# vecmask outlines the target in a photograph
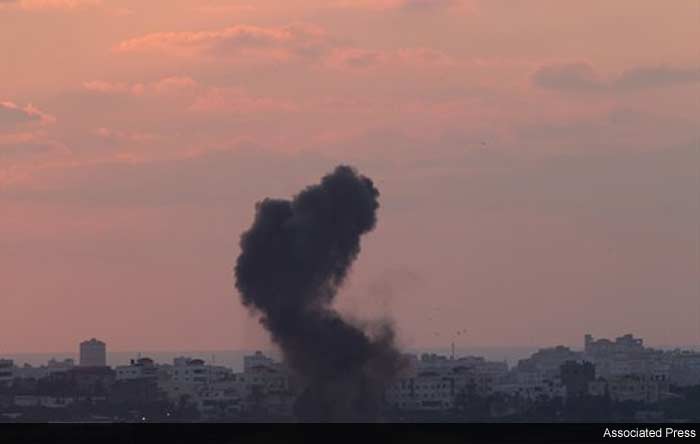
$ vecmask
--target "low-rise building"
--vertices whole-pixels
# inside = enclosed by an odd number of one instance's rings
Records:
[[[69,371],[75,367],[73,359],[67,359],[60,361],[52,358],[48,361],[47,365],[33,366],[26,363],[20,367],[15,367],[15,378],[24,379],[35,379],[37,380],[51,375],[57,373],[61,373]]]
[[[46,368],[47,366],[47,371],[49,375],[53,373],[63,372],[71,370],[75,367],[75,363],[74,359],[68,358],[60,361],[52,357],[48,362]]]
[[[595,381],[589,383],[588,389],[588,393],[593,396],[608,396],[613,402],[624,402],[628,401],[641,402],[647,404],[653,404],[659,401],[667,391],[667,383],[657,379],[652,375],[629,374],[629,375],[614,376],[608,379],[599,378]]]
[[[628,334],[618,337],[613,341],[604,338],[600,339],[594,339],[592,335],[586,334],[584,338],[584,354],[591,356],[595,356],[615,354],[621,354],[640,353],[645,351],[645,347],[641,338],[635,338],[632,334]]]
[[[204,419],[221,419],[233,417],[239,415],[244,411],[245,403],[241,388],[238,384],[227,382],[219,382],[200,388],[194,395],[195,402],[198,410]]]
[[[543,380],[536,383],[529,382],[523,383],[504,383],[496,386],[494,392],[498,394],[505,395],[511,398],[519,399],[523,401],[532,402],[536,401],[556,399],[558,398],[563,399],[566,395],[566,389],[559,380]]]
[[[14,361],[9,359],[0,359],[0,384],[6,385],[12,382],[15,376],[15,368]]]
[[[203,360],[187,357],[178,357],[174,359],[172,364],[157,365],[157,382],[159,387],[171,401],[180,401],[186,399],[196,403],[200,393],[205,393],[212,385],[232,378],[234,372],[229,367],[209,365]]]
[[[560,374],[552,374],[548,368],[543,370],[539,369],[535,366],[518,366],[511,371],[508,377],[494,387],[494,393],[508,397],[528,402],[546,399],[562,398],[566,396],[566,390],[562,382]]]
[[[595,367],[592,363],[585,361],[581,362],[571,361],[566,361],[560,368],[561,373],[560,378],[565,389],[567,398],[580,397],[586,395],[588,391],[588,384],[595,380],[596,374]]]
[[[152,359],[146,357],[131,361],[129,365],[123,365],[115,367],[116,377],[116,381],[140,379],[156,379],[158,376],[158,368]]]
[[[520,360],[516,367],[516,371],[530,373],[538,373],[547,378],[553,378],[559,375],[561,365],[568,361],[576,361],[581,360],[582,356],[580,352],[574,351],[567,347],[559,345],[555,347],[545,348],[539,350],[526,359]]]
[[[454,407],[456,395],[455,379],[447,376],[442,376],[435,372],[427,372],[419,374],[415,377],[403,378],[390,386],[386,391],[386,399],[387,403],[397,409],[414,411],[421,410],[448,410]]]
[[[13,405],[17,407],[33,407],[56,408],[64,408],[68,407],[76,402],[75,398],[71,396],[36,395],[18,395],[14,397]]]
[[[40,366],[36,367],[25,363],[23,366],[15,368],[15,378],[22,379],[33,379],[37,380],[49,376],[48,368],[45,366]]]
[[[232,374],[232,369],[222,366],[208,365],[203,359],[184,357],[179,357],[174,359],[172,365],[166,365],[162,366],[169,379],[177,383],[184,383],[201,384],[214,382],[224,379]]]
[[[459,358],[455,358],[431,354],[422,354],[419,360],[406,360],[413,363],[396,382],[387,388],[385,398],[387,403],[394,408],[404,410],[443,411],[455,408],[458,396],[468,393],[484,397],[493,393],[495,386],[503,381],[508,372],[507,362],[500,362],[488,361],[481,357],[470,356]]]
[[[700,385],[700,352],[684,350],[674,350],[667,353],[667,360],[669,364],[669,379],[671,384],[682,387],[685,386]]]
[[[243,371],[246,372],[252,368],[259,367],[268,367],[272,368],[280,364],[273,359],[274,358],[269,357],[262,352],[258,350],[251,355],[244,356],[243,361],[244,366]]]

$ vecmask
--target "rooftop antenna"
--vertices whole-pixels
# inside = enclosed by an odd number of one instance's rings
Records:
[[[455,347],[454,340],[451,344],[451,360],[454,360],[455,356]]]

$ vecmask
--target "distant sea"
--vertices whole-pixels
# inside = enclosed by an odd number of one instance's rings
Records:
[[[243,371],[243,356],[254,353],[254,350],[212,350],[208,351],[198,350],[166,351],[112,351],[108,349],[107,364],[111,367],[128,364],[133,359],[140,357],[148,357],[161,364],[172,363],[174,358],[182,356],[202,359],[209,363],[229,367],[237,371]],[[470,356],[480,356],[493,361],[505,361],[511,366],[515,365],[520,360],[528,357],[542,347],[520,346],[504,347],[459,347],[455,349],[455,357]],[[78,361],[78,354],[69,352],[45,353],[0,353],[0,358],[10,359],[14,360],[16,365],[21,366],[27,363],[33,366],[45,365],[52,358],[59,360],[71,358]],[[448,348],[422,348],[420,349],[409,349],[405,352],[418,354],[425,353],[434,353],[449,356],[452,351]],[[668,349],[677,348],[700,351],[700,346],[690,346],[670,347],[655,347],[655,348]],[[280,352],[273,350],[262,350],[265,354],[280,360]]]
[[[111,351],[107,349],[107,364],[111,367],[129,364],[130,360],[142,357],[148,357],[160,364],[172,363],[174,358],[183,356],[202,359],[207,362],[232,368],[239,371],[243,369],[243,357],[255,351],[236,351],[226,350],[208,351],[194,350],[172,351],[147,351],[143,352],[133,351]],[[15,365],[21,366],[26,363],[35,366],[44,365],[52,358],[57,360],[74,359],[78,363],[78,352],[58,352],[56,353],[0,353],[0,358],[11,359],[15,361]],[[278,353],[267,351],[263,351],[270,356],[277,357]]]
[[[238,371],[243,370],[243,357],[250,354],[254,353],[254,350],[209,350],[155,351],[112,351],[108,349],[107,364],[111,367],[128,364],[133,359],[140,357],[148,357],[161,364],[172,363],[174,358],[182,356],[202,359],[209,363],[226,366]],[[506,361],[511,365],[516,364],[519,359],[524,359],[537,350],[537,347],[473,347],[471,348],[456,348],[455,353],[456,357],[471,355],[472,356],[482,356],[489,360]],[[0,358],[13,359],[18,367],[26,363],[34,366],[44,365],[51,359],[62,360],[70,358],[78,361],[78,352],[58,352],[56,353],[0,353]],[[418,354],[425,353],[435,353],[449,356],[452,351],[448,348],[422,348],[420,349],[409,349],[405,352]],[[266,355],[279,359],[281,353],[271,350],[262,350]]]

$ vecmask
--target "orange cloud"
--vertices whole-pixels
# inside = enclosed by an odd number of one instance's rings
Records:
[[[84,88],[92,93],[115,95],[121,94],[140,97],[173,97],[183,99],[190,105],[184,105],[183,109],[196,112],[225,112],[229,113],[278,112],[290,112],[299,109],[296,105],[288,101],[262,96],[255,96],[239,88],[206,86],[201,84],[187,76],[172,76],[148,83],[136,82],[138,83],[97,81],[84,82]],[[101,128],[94,133],[108,139],[134,139],[125,134]]]
[[[160,51],[178,55],[209,54],[219,56],[244,54],[266,56],[274,58],[312,57],[317,55],[330,45],[326,32],[321,28],[306,24],[296,24],[278,28],[241,25],[210,31],[184,32],[161,32],[148,34],[123,41],[114,48],[118,52]]]
[[[397,56],[399,60],[404,62],[423,65],[449,65],[453,63],[453,61],[449,56],[442,52],[429,48],[405,48],[397,51]]]
[[[203,112],[219,112],[240,113],[263,112],[291,112],[299,109],[294,103],[267,97],[253,96],[239,89],[229,88],[210,88],[196,98],[196,99],[189,109],[192,111]]]
[[[23,171],[23,167],[36,166],[38,162],[44,162],[71,154],[70,150],[66,145],[47,136],[42,130],[30,132],[0,133],[0,187],[14,181],[26,179],[26,171]]]
[[[98,80],[84,82],[82,87],[91,92],[103,94],[128,94],[138,96],[145,94],[159,94],[166,95],[193,89],[197,87],[197,82],[189,77],[183,76],[166,77],[152,83],[141,83],[113,82]]]
[[[204,14],[214,14],[218,15],[225,14],[233,14],[250,13],[255,11],[256,9],[253,5],[233,4],[202,4],[204,5],[199,5],[193,8],[193,11]]]
[[[160,137],[154,134],[131,131],[124,131],[101,127],[93,130],[93,134],[103,139],[113,141],[125,141],[139,143],[151,142],[160,139]]]
[[[117,93],[129,93],[137,91],[138,89],[136,85],[132,85],[125,83],[116,83],[104,81],[97,80],[93,81],[84,82],[83,86],[86,90],[98,93],[110,94]]]
[[[337,0],[331,4],[335,7],[354,9],[366,9],[378,11],[393,11],[416,12],[431,12],[458,9],[471,9],[472,6],[470,1],[462,0]]]
[[[49,124],[54,123],[56,118],[42,111],[30,104],[26,105],[25,107],[21,107],[10,101],[0,101],[0,130],[22,126],[29,124]]]
[[[356,70],[363,70],[383,66],[389,66],[411,65],[414,67],[424,67],[447,66],[452,64],[453,60],[447,55],[439,51],[427,48],[405,48],[394,51],[382,51],[348,47],[334,49],[326,59],[326,65],[333,68]]]
[[[35,11],[53,9],[74,9],[83,6],[95,6],[101,4],[101,0],[9,0],[0,1],[0,9],[5,8],[12,8],[30,11]]]
[[[395,50],[377,50],[341,45],[339,40],[331,36],[323,29],[313,25],[303,24],[296,24],[278,28],[270,28],[242,25],[211,31],[185,32],[163,32],[148,34],[123,41],[114,48],[116,52],[146,52],[155,51],[181,56],[213,56],[238,62],[245,61],[273,60],[278,61],[304,60],[327,67],[354,70],[364,70],[380,66],[409,64],[413,67],[444,66],[452,64],[453,60],[445,53],[429,48],[406,48]],[[93,90],[125,89],[124,85],[113,85],[109,86],[96,84],[91,86]]]
[[[56,122],[55,118],[30,104],[22,108],[11,101],[0,101],[0,186],[12,178],[17,179],[16,166],[20,163],[33,162],[40,158],[45,158],[57,152],[64,154],[70,152],[65,145],[49,138],[45,133],[44,126]]]
[[[179,93],[183,91],[193,90],[194,88],[198,87],[198,83],[189,77],[183,76],[174,76],[163,78],[147,86],[147,88],[158,94],[170,94]]]
[[[339,48],[330,55],[327,61],[327,65],[335,68],[348,69],[366,69],[375,67],[388,61],[388,56],[385,52],[379,51],[356,48]]]

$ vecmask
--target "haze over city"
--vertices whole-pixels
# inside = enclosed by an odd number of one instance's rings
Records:
[[[380,193],[377,226],[362,238],[362,249],[335,301],[341,313],[352,319],[391,318],[400,348],[503,346],[580,345],[584,333],[611,338],[633,331],[653,345],[700,345],[700,232],[698,151],[700,6],[697,1],[533,2],[456,0],[316,1],[164,1],[13,0],[0,2],[0,296],[0,352],[71,352],[85,337],[106,339],[111,350],[247,350],[272,347],[267,334],[241,303],[233,282],[241,234],[251,226],[256,202],[267,197],[288,199],[341,164],[351,164],[373,181]]]

